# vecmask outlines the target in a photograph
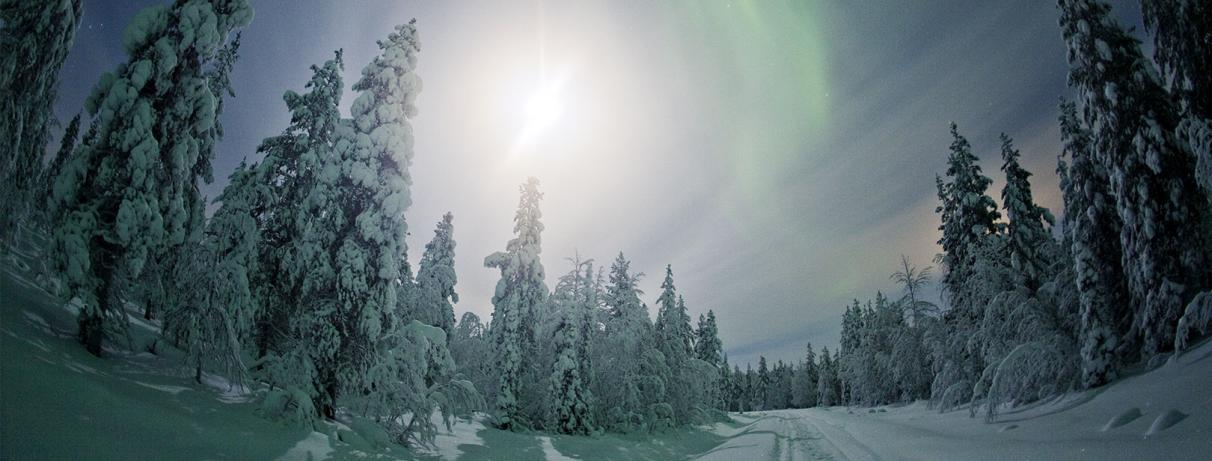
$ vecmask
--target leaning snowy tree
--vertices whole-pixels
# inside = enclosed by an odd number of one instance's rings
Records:
[[[518,393],[523,384],[519,379],[526,355],[535,349],[534,329],[539,307],[546,303],[548,292],[545,282],[545,272],[540,259],[542,225],[539,204],[543,194],[538,190],[539,180],[530,177],[520,188],[521,196],[514,220],[515,238],[508,242],[505,252],[498,252],[485,257],[485,266],[499,268],[501,275],[492,300],[494,307],[490,333],[498,354],[497,373],[499,378],[495,404],[497,426],[503,429],[519,429],[527,425],[519,410]]]
[[[1058,164],[1065,207],[1063,226],[1067,235],[1073,260],[1074,277],[1081,307],[1079,340],[1082,358],[1082,382],[1085,387],[1094,387],[1113,380],[1126,358],[1125,354],[1132,343],[1132,313],[1129,308],[1127,290],[1121,264],[1120,228],[1122,224],[1114,208],[1114,198],[1110,193],[1106,169],[1094,159],[1089,131],[1081,124],[1074,103],[1062,100],[1060,122],[1064,147],[1062,155],[1068,157],[1070,163],[1066,165],[1062,156]]]
[[[212,151],[215,141],[216,97],[205,72],[233,29],[247,24],[252,18],[252,7],[244,0],[193,0],[141,10],[125,31],[122,45],[131,58],[113,72],[104,74],[85,104],[96,128],[96,136],[87,138],[56,179],[55,194],[53,257],[65,281],[67,298],[80,298],[79,337],[89,352],[99,356],[106,328],[115,320],[122,321],[120,298],[124,282],[138,279],[149,257],[180,246],[200,222],[191,219],[198,208],[197,180],[209,179]]]
[[[453,330],[455,321],[452,303],[458,303],[458,295],[453,289],[458,280],[454,269],[455,243],[453,236],[453,215],[447,212],[438,224],[432,241],[426,245],[417,274],[417,291],[410,317],[427,324],[441,328],[449,334]]]
[[[1173,347],[1176,328],[1185,305],[1200,292],[1212,287],[1212,269],[1209,265],[1209,209],[1195,179],[1195,157],[1174,132],[1179,122],[1178,110],[1136,40],[1111,15],[1109,6],[1097,0],[1060,0],[1061,26],[1068,48],[1069,84],[1078,90],[1091,130],[1092,145],[1097,161],[1108,170],[1111,190],[1121,222],[1120,237],[1131,305],[1135,306],[1135,327],[1142,335],[1142,353],[1146,360]]]
[[[80,0],[47,0],[43,1],[6,1],[0,4],[0,58],[0,110],[0,197],[0,235],[11,239],[17,226],[31,210],[38,193],[42,190],[38,181],[42,176],[42,157],[51,126],[55,124],[53,108],[60,69],[72,44],[82,13]]]

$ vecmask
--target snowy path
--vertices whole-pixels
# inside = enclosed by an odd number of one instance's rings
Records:
[[[717,426],[716,432],[728,438],[724,443],[695,459],[706,460],[767,459],[786,461],[845,459],[833,441],[822,433],[816,422],[799,414],[793,414],[786,412],[766,412],[757,415],[758,417],[739,429],[727,429]],[[737,420],[746,420],[744,416],[737,416]]]

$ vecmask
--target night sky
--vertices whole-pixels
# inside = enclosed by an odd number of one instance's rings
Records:
[[[878,290],[900,297],[889,278],[904,253],[915,265],[928,265],[938,250],[934,175],[943,171],[950,139],[947,123],[956,122],[995,181],[989,195],[1000,198],[1001,180],[998,133],[1013,136],[1040,203],[1060,215],[1055,165],[1061,142],[1055,116],[1058,97],[1067,95],[1065,54],[1053,2],[957,1],[867,2],[533,2],[253,1],[257,16],[245,31],[233,78],[237,96],[227,101],[222,120],[227,132],[215,158],[216,183],[202,187],[213,198],[241,159],[256,160],[256,144],[286,128],[289,117],[281,98],[285,90],[302,91],[312,66],[344,48],[347,116],[352,84],[393,25],[417,18],[422,41],[420,113],[413,121],[417,153],[412,168],[414,205],[408,211],[410,261],[416,264],[442,213],[454,212],[459,295],[456,315],[472,310],[488,321],[498,270],[483,268],[483,256],[503,249],[511,236],[520,182],[538,176],[545,192],[543,258],[550,284],[572,266],[564,259],[578,253],[607,265],[621,249],[646,276],[641,285],[652,314],[664,265],[670,263],[693,319],[712,308],[719,318],[721,336],[732,363],[756,362],[757,355],[792,361],[801,357],[805,342],[836,348],[841,313],[852,298],[868,299]],[[126,60],[120,44],[123,27],[140,8],[158,2],[85,0],[84,17],[62,72],[56,115],[65,122],[79,110],[99,75]],[[532,93],[552,92],[558,110],[544,130],[528,125],[527,105]],[[1136,2],[1111,2],[1123,21],[1140,29]]]

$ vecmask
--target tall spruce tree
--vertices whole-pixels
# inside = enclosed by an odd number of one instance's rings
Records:
[[[505,252],[497,252],[485,258],[485,266],[499,268],[501,273],[492,301],[494,306],[491,335],[495,343],[498,356],[497,369],[499,380],[495,405],[497,426],[503,429],[519,429],[527,425],[519,409],[518,393],[523,384],[520,379],[526,357],[534,352],[535,344],[534,328],[538,310],[546,301],[548,293],[545,283],[545,274],[540,258],[542,225],[539,204],[543,194],[538,190],[539,180],[530,177],[520,188],[521,194],[514,229],[516,237],[509,242]]]
[[[596,336],[601,344],[594,347],[594,378],[591,385],[599,407],[599,421],[608,429],[625,432],[637,430],[643,426],[647,410],[641,388],[652,381],[652,377],[645,374],[641,360],[653,347],[653,328],[646,305],[640,299],[642,292],[637,285],[644,273],[631,272],[629,260],[620,252],[611,265],[603,297],[603,304],[607,313],[602,334]]]
[[[665,364],[670,370],[670,379],[666,381],[664,400],[672,406],[675,422],[680,423],[686,421],[693,405],[690,389],[692,383],[688,361],[694,357],[691,343],[693,334],[683,297],[677,295],[673,282],[671,265],[667,265],[665,278],[661,286],[662,292],[657,302],[659,306],[658,316],[655,322],[656,348],[664,357]]]
[[[123,35],[123,45],[131,60],[103,75],[85,105],[97,129],[95,137],[88,137],[55,180],[55,234],[52,248],[53,258],[64,278],[67,298],[78,297],[84,302],[78,318],[80,340],[92,354],[99,355],[106,330],[113,320],[125,321],[116,300],[124,282],[138,279],[148,259],[180,245],[203,224],[196,219],[201,206],[196,181],[209,179],[212,151],[217,135],[214,129],[217,102],[205,72],[233,29],[247,24],[252,19],[252,8],[243,0],[195,0],[144,9],[133,19]]]
[[[695,355],[697,358],[715,366],[719,366],[721,361],[722,351],[722,344],[718,336],[718,328],[713,310],[708,310],[706,315],[700,315],[698,326],[696,330],[696,339],[694,343]]]
[[[454,267],[455,243],[453,236],[453,215],[447,212],[438,224],[432,241],[426,245],[420,264],[417,276],[417,295],[414,302],[415,318],[421,322],[441,328],[450,333],[454,326],[454,312],[452,303],[458,303],[458,295],[454,289],[457,279]]]
[[[770,410],[769,405],[771,400],[772,380],[765,356],[760,356],[759,361],[756,378],[754,397],[755,407],[761,410]]]
[[[588,351],[589,318],[596,302],[592,261],[581,261],[578,257],[573,260],[573,271],[560,278],[553,296],[558,318],[554,333],[555,358],[549,379],[548,394],[551,407],[549,418],[552,426],[558,432],[568,434],[588,434],[594,431],[591,407],[592,397],[589,390],[589,381],[592,377]]]
[[[1195,159],[1187,145],[1174,134],[1179,121],[1177,108],[1163,87],[1151,62],[1143,56],[1139,43],[1111,16],[1110,7],[1098,0],[1060,0],[1061,29],[1068,48],[1069,82],[1080,94],[1091,129],[1093,150],[1099,163],[1107,169],[1111,192],[1122,224],[1120,235],[1131,303],[1135,307],[1135,326],[1142,334],[1142,353],[1148,358],[1172,348],[1178,319],[1188,301],[1211,284],[1209,260],[1208,208],[1195,180]]]
[[[1132,343],[1132,313],[1129,307],[1127,289],[1121,263],[1122,252],[1119,237],[1122,224],[1116,210],[1106,170],[1096,159],[1090,133],[1077,117],[1076,105],[1062,99],[1060,123],[1064,149],[1059,165],[1062,180],[1061,185],[1065,204],[1064,227],[1070,243],[1076,284],[1081,304],[1081,323],[1079,336],[1082,359],[1082,383],[1087,387],[1098,386],[1114,379]],[[1068,157],[1070,163],[1066,165],[1063,157]]]
[[[941,216],[941,226],[942,236],[938,242],[942,247],[941,261],[945,269],[942,280],[952,296],[952,308],[962,307],[966,301],[962,298],[963,285],[971,274],[972,266],[975,262],[975,250],[985,236],[997,233],[998,229],[996,222],[1000,215],[996,210],[996,203],[985,193],[992,181],[981,173],[981,169],[968,141],[958,133],[957,126],[952,122],[950,129],[953,140],[950,149],[946,174],[949,180],[945,183],[937,179],[938,193],[941,204],[936,210]]]
[[[341,50],[321,66],[311,66],[313,74],[306,87],[310,90],[302,95],[289,90],[282,96],[291,115],[290,124],[280,135],[264,139],[256,151],[264,156],[251,173],[252,177],[248,179],[249,190],[237,192],[224,190],[224,195],[246,194],[251,205],[248,211],[258,222],[257,249],[258,270],[249,274],[261,306],[255,321],[256,358],[261,359],[273,353],[282,358],[295,347],[287,344],[296,332],[291,330],[304,325],[291,322],[301,317],[304,310],[303,282],[308,273],[301,268],[302,253],[297,247],[310,216],[309,201],[323,171],[335,172],[336,168],[324,166],[337,163],[333,149],[340,120],[339,105],[343,87],[342,79],[343,61]],[[233,181],[228,187],[239,187],[240,182]]]
[[[1013,146],[1012,141],[1004,132],[1001,136],[1002,146],[1001,151],[1003,162],[1002,170],[1006,176],[1006,183],[1002,191],[1003,206],[1007,216],[1007,234],[1011,263],[1029,293],[1034,293],[1048,274],[1051,263],[1046,257],[1046,248],[1051,242],[1050,232],[1044,225],[1054,225],[1054,218],[1048,210],[1036,204],[1033,197],[1029,180],[1031,173],[1023,169],[1018,162],[1019,152]]]

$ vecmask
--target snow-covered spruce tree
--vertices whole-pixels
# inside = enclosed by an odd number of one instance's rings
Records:
[[[1142,355],[1148,358],[1173,348],[1175,328],[1185,305],[1198,293],[1212,285],[1209,264],[1209,209],[1199,190],[1195,178],[1195,160],[1187,145],[1174,135],[1179,112],[1162,85],[1151,62],[1143,56],[1139,43],[1111,16],[1109,6],[1097,0],[1062,0],[1060,25],[1068,47],[1069,81],[1079,92],[1091,130],[1092,146],[1099,164],[1107,168],[1110,186],[1122,224],[1120,235],[1131,303],[1135,308],[1134,322],[1142,337]]]
[[[1002,170],[1006,176],[1006,183],[1002,191],[1003,206],[1007,217],[1007,237],[1011,264],[1029,293],[1034,293],[1039,287],[1043,280],[1051,276],[1047,272],[1051,264],[1045,259],[1048,251],[1047,245],[1052,243],[1049,230],[1044,225],[1052,226],[1055,222],[1051,212],[1035,203],[1028,178],[1032,175],[1020,166],[1018,159],[1020,154],[1013,146],[1011,139],[1003,133],[1001,137],[1002,146],[1001,151],[1003,162]]]
[[[816,362],[816,355],[812,347],[811,343],[807,343],[805,360],[801,362],[795,373],[793,382],[792,405],[797,408],[805,408],[814,406],[818,403],[817,392],[817,388],[819,376],[818,366]]]
[[[421,260],[417,277],[417,295],[414,301],[414,318],[424,323],[441,328],[449,333],[454,327],[454,312],[452,303],[458,303],[458,295],[454,289],[457,279],[454,267],[455,243],[453,236],[453,215],[447,212],[437,225],[434,238],[426,246]]]
[[[1081,304],[1080,342],[1082,358],[1082,382],[1085,387],[1098,386],[1114,379],[1132,342],[1132,313],[1129,308],[1127,290],[1121,264],[1122,254],[1119,237],[1121,222],[1114,208],[1114,197],[1110,195],[1109,182],[1105,168],[1096,161],[1090,134],[1078,118],[1075,104],[1061,100],[1060,124],[1064,148],[1058,167],[1065,206],[1064,225],[1073,259],[1074,277]],[[1069,164],[1065,165],[1064,156],[1069,158]]]
[[[324,263],[315,250],[307,254],[301,251],[308,242],[315,242],[310,248],[326,248],[317,233],[305,234],[305,227],[312,219],[316,201],[332,193],[321,179],[321,174],[334,177],[340,173],[334,149],[341,121],[338,107],[342,90],[342,53],[338,52],[321,66],[311,66],[313,74],[306,87],[310,90],[302,95],[289,90],[282,96],[291,114],[291,123],[280,135],[264,139],[257,149],[264,157],[247,181],[250,189],[240,192],[260,203],[248,211],[258,223],[257,270],[249,272],[250,283],[260,304],[253,333],[258,380],[268,383],[272,390],[262,404],[262,413],[269,417],[307,422],[336,410],[321,377],[336,388],[333,377],[318,374],[322,367],[333,368],[332,360],[319,352],[339,348],[339,340],[331,323],[325,322],[324,315],[331,315],[331,310],[316,309],[317,299],[308,296],[316,286],[331,284],[331,270],[310,269],[306,263]],[[338,212],[323,213],[328,229],[337,230]]]
[[[854,310],[858,315],[857,329],[858,345],[842,355],[842,372],[847,384],[851,403],[870,405],[888,403],[898,400],[901,392],[896,379],[895,367],[902,365],[893,363],[896,341],[906,327],[904,323],[904,314],[900,304],[891,302],[878,291],[874,301],[868,301],[866,307],[855,306]]]
[[[707,401],[702,402],[710,408],[719,409],[724,409],[723,403],[725,387],[727,383],[724,376],[729,371],[725,368],[721,368],[722,352],[722,343],[718,336],[718,328],[714,311],[709,309],[706,315],[700,315],[698,325],[694,332],[695,339],[693,343],[695,357],[715,370],[715,374],[720,377],[714,383],[699,383],[706,386],[708,391]]]
[[[780,400],[783,408],[797,408],[794,403],[795,391],[795,383],[797,366],[798,364],[794,362],[784,362],[780,360],[779,374]]]
[[[656,347],[662,354],[671,373],[671,381],[666,383],[664,400],[672,406],[675,420],[677,424],[687,421],[691,409],[694,405],[688,391],[691,385],[688,369],[688,362],[693,356],[692,344],[693,334],[684,301],[676,292],[673,282],[671,265],[667,265],[664,279],[661,285],[662,292],[657,301],[659,308],[654,327],[656,335]]]
[[[995,203],[986,193],[992,180],[983,175],[969,144],[953,122],[951,126],[952,142],[946,171],[947,181],[936,178],[940,205],[936,210],[940,215],[942,236],[938,242],[944,251],[937,257],[944,270],[941,280],[949,295],[950,307],[943,315],[944,331],[935,344],[940,365],[932,386],[932,401],[937,401],[961,388],[968,388],[984,366],[980,361],[981,344],[969,340],[977,331],[980,324],[984,305],[982,300],[972,298],[987,298],[1000,291],[996,284],[973,280],[990,272],[996,272],[1004,245],[998,235],[999,226],[996,222],[999,217]]]
[[[5,50],[0,56],[0,100],[5,102],[0,108],[0,198],[0,234],[6,239],[12,238],[17,225],[34,209],[40,209],[40,199],[37,194],[43,190],[38,180],[42,177],[44,149],[52,125],[56,124],[53,112],[59,71],[73,42],[82,11],[80,0],[47,0],[43,1],[6,1],[0,5],[0,49]]]
[[[157,255],[149,258],[140,278],[132,282],[139,288],[131,293],[132,300],[142,304],[144,319],[151,320],[156,312],[181,305],[185,291],[196,288],[188,275],[178,276],[182,269],[177,267],[192,249],[202,241],[205,225],[205,201],[195,183],[183,185],[178,194],[184,197],[186,212],[183,239],[164,248]],[[239,56],[240,32],[236,32],[234,37],[215,53],[203,73],[207,85],[214,98],[213,124],[198,138],[204,141],[198,145],[199,154],[195,163],[190,167],[193,174],[199,175],[204,182],[211,183],[213,174],[211,164],[217,142],[224,135],[221,119],[225,98],[236,96],[231,84],[230,75]]]
[[[658,312],[654,327],[657,334],[657,347],[665,356],[670,363],[679,363],[684,360],[690,355],[691,349],[688,315],[684,311],[684,303],[680,303],[673,281],[671,265],[667,265],[664,279],[660,287],[662,291],[657,300]],[[686,326],[682,325],[685,318]]]
[[[733,406],[733,396],[735,391],[733,377],[733,373],[728,363],[727,356],[723,355],[721,366],[718,367],[720,379],[719,380],[717,408],[725,412],[734,411]]]
[[[730,399],[729,410],[741,412],[747,410],[747,398],[746,377],[745,373],[740,371],[739,365],[734,365],[730,375],[732,379]]]
[[[837,372],[835,364],[829,353],[828,347],[823,347],[818,368],[819,375],[817,385],[818,405],[824,407],[838,405],[840,402],[838,393],[836,387]]]
[[[755,408],[761,410],[769,410],[771,397],[771,380],[769,368],[765,356],[759,356],[758,367],[756,373],[756,379],[754,391]]]
[[[548,388],[549,416],[550,426],[557,432],[568,434],[591,434],[594,430],[591,407],[592,399],[589,390],[589,381],[592,377],[589,362],[589,320],[596,301],[593,284],[593,269],[592,260],[582,261],[577,257],[572,260],[573,270],[560,278],[552,297],[558,319],[553,335],[555,357],[550,375]]]
[[[401,259],[405,252],[406,225],[403,214],[410,204],[408,168],[413,156],[413,140],[409,119],[416,115],[415,99],[422,86],[415,72],[420,45],[414,21],[397,27],[386,39],[378,42],[381,53],[362,69],[362,77],[352,88],[360,93],[351,106],[352,120],[337,126],[332,162],[321,161],[322,169],[304,204],[310,216],[304,215],[296,251],[301,258],[303,300],[307,309],[299,323],[307,333],[326,339],[311,350],[322,392],[320,409],[326,417],[333,418],[341,389],[358,390],[374,397],[374,392],[397,392],[377,383],[392,382],[391,374],[370,374],[367,370],[399,358],[398,348],[409,347],[408,327],[394,317]],[[431,347],[445,350],[444,334],[441,342],[428,338]],[[430,371],[415,365],[408,371],[424,375]],[[401,337],[396,343],[389,340],[392,334]]]
[[[534,328],[539,307],[547,302],[548,293],[545,282],[545,272],[540,259],[542,225],[539,204],[543,194],[538,190],[539,180],[530,177],[520,188],[521,196],[515,219],[515,238],[508,242],[505,252],[497,252],[485,258],[485,266],[499,268],[501,273],[492,301],[494,306],[491,335],[498,357],[497,363],[499,380],[494,406],[497,427],[509,430],[527,427],[530,423],[524,420],[519,410],[518,393],[523,384],[520,379],[527,355],[535,350]]]
[[[985,236],[997,233],[998,229],[996,222],[999,217],[994,200],[985,193],[993,180],[982,174],[977,157],[972,154],[970,143],[958,133],[957,127],[953,122],[950,127],[952,140],[946,173],[948,182],[938,181],[938,194],[941,204],[936,210],[941,216],[941,226],[942,236],[938,242],[944,251],[939,258],[945,269],[942,281],[951,293],[953,308],[962,307],[965,300],[957,297],[968,277],[974,261],[973,248]]]
[[[338,107],[343,86],[341,75],[343,65],[341,52],[337,51],[334,57],[320,66],[311,66],[313,74],[306,86],[310,90],[302,95],[288,90],[283,98],[291,114],[291,123],[280,135],[264,139],[257,150],[264,158],[253,170],[248,185],[257,190],[259,205],[248,210],[258,223],[258,270],[249,274],[260,304],[254,334],[257,361],[285,359],[291,353],[305,353],[291,347],[292,323],[303,311],[302,284],[305,274],[300,268],[301,255],[296,248],[296,240],[302,237],[302,225],[308,221],[309,211],[306,201],[311,195],[321,173],[336,174],[335,166],[325,169],[325,165],[335,164],[333,147],[340,118]],[[279,380],[272,377],[264,377],[271,385]],[[289,363],[300,364],[301,360],[294,360]],[[253,194],[251,190],[240,194]]]
[[[1195,178],[1200,184],[1209,200],[1212,201],[1212,5],[1201,1],[1169,0],[1142,0],[1141,4],[1145,28],[1154,34],[1154,58],[1169,81],[1169,89],[1178,96],[1182,105],[1182,121],[1177,128],[1179,136],[1185,136],[1197,159]]]
[[[601,332],[595,336],[593,347],[593,378],[590,388],[597,401],[595,419],[610,431],[629,432],[643,430],[646,426],[649,401],[665,396],[644,393],[642,389],[657,387],[656,377],[647,374],[642,360],[655,352],[652,327],[647,308],[640,299],[641,292],[637,285],[643,274],[631,272],[629,261],[620,252],[612,264],[603,296],[603,302],[607,315]]]
[[[695,331],[696,340],[694,342],[695,356],[699,359],[716,366],[720,364],[722,353],[722,343],[718,336],[718,328],[714,311],[709,309],[706,315],[700,315],[697,329]]]
[[[79,297],[84,303],[79,315],[79,338],[90,352],[99,356],[109,317],[120,317],[117,296],[124,281],[138,279],[149,257],[182,245],[191,229],[203,224],[189,219],[198,206],[197,179],[209,179],[209,164],[215,139],[216,96],[211,90],[205,70],[233,29],[249,23],[253,9],[243,0],[196,0],[145,9],[135,17],[123,35],[123,47],[132,58],[112,72],[103,75],[85,105],[98,135],[87,138],[56,179],[53,257],[66,283],[66,298]]]

